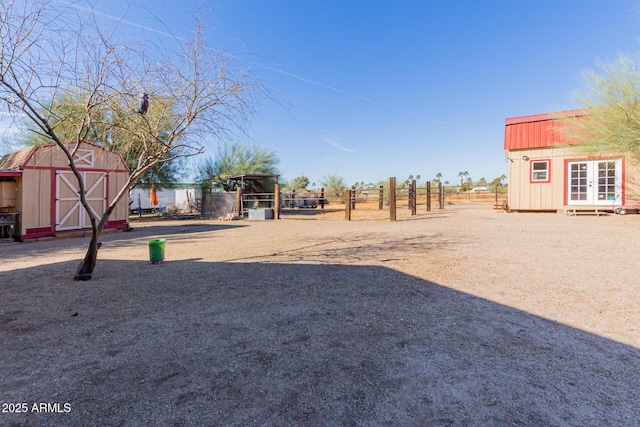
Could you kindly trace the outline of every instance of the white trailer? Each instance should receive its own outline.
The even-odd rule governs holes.
[[[195,188],[188,188],[168,189],[156,190],[158,205],[151,205],[150,200],[150,189],[139,188],[135,188],[130,191],[129,198],[129,208],[130,212],[149,212],[162,211],[175,206],[182,212],[188,212],[195,208]]]

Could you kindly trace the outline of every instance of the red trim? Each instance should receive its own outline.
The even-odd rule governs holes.
[[[0,171],[0,176],[5,177],[18,177],[22,176],[22,172],[20,171]]]
[[[619,157],[603,156],[589,156],[591,157],[577,158],[564,158],[564,176],[563,180],[564,190],[564,206],[568,206],[568,163],[573,162],[582,162],[603,160],[612,160],[614,161],[621,160],[621,205],[625,205],[626,201],[626,158],[623,156]]]
[[[586,116],[588,111],[581,109],[571,110],[562,111],[554,113],[546,113],[531,115],[508,118],[504,121],[506,125],[511,125],[525,123],[529,123],[539,121],[543,121],[559,119],[565,118]]]
[[[26,230],[25,234],[18,236],[19,240],[23,241],[27,239],[34,239],[46,237],[54,237],[58,235],[62,235],[76,233],[91,233],[91,228],[56,231],[51,227],[42,227],[40,228],[31,228]],[[116,220],[114,221],[108,221],[104,228],[105,229],[124,229],[129,227],[127,220]]]
[[[621,205],[625,205],[626,203],[626,163],[625,165],[626,158],[622,156],[621,161]]]
[[[551,159],[538,159],[534,160],[529,160],[530,166],[530,171],[529,176],[530,180],[530,184],[535,184],[550,183],[551,181]],[[533,163],[538,163],[545,162],[547,163],[547,179],[545,180],[533,180]]]
[[[20,166],[20,169],[48,169],[51,167],[33,166],[26,166],[31,159],[37,151],[43,148],[56,147],[60,148],[58,144],[53,143],[51,144],[46,144],[35,146],[25,161],[24,160]],[[109,151],[102,147],[96,144],[86,141],[81,141],[79,145],[87,145],[92,146],[102,151],[112,153],[118,156],[122,165],[124,169],[109,170],[115,172],[125,172],[129,173],[130,171],[123,157],[120,153],[113,151]],[[76,143],[70,142],[63,145],[71,145]],[[98,171],[98,169],[92,169]]]
[[[25,234],[19,236],[19,241],[23,241],[26,239],[32,239],[45,237],[54,236],[55,234],[52,227],[42,227],[40,228],[34,228],[26,229]]]
[[[56,192],[56,170],[52,168],[51,173],[51,188],[49,197],[50,201],[50,222],[52,230],[55,230],[56,220],[55,222],[56,204],[57,195]]]
[[[105,224],[105,229],[109,229],[113,228],[120,229],[128,228],[128,225],[127,220],[122,220],[108,221],[106,225]]]
[[[42,146],[37,146],[33,148],[29,154],[29,156],[21,163],[19,167],[20,169],[24,169],[25,164],[27,164],[31,159],[37,150],[38,151]],[[56,145],[54,144],[47,144],[47,146],[52,145]]]
[[[129,173],[129,170],[113,169],[84,168],[77,168],[77,170],[81,172],[86,171],[91,172],[91,171],[95,172],[120,173]],[[26,166],[21,169],[26,170],[58,170],[71,171],[72,169],[68,167],[62,167],[40,166]]]

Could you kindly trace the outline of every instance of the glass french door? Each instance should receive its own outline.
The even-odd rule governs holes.
[[[621,159],[613,159],[611,160],[581,161],[568,163],[568,203],[571,205],[613,205],[621,203],[622,188]]]

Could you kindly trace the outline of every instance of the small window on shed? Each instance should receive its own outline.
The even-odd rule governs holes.
[[[550,182],[550,173],[549,175],[550,161],[548,160],[542,160],[538,161],[531,161],[531,183],[539,182],[537,183],[544,182]]]

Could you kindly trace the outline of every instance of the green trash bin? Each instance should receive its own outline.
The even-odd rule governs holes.
[[[157,262],[162,262],[164,259],[164,255],[165,245],[166,239],[153,239],[148,241],[149,247],[150,261],[155,264]]]

